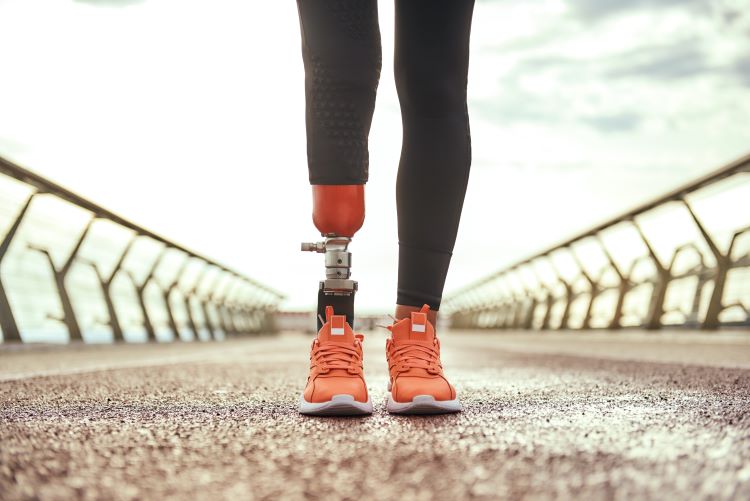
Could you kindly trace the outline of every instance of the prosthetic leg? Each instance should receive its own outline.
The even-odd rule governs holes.
[[[348,246],[354,234],[361,228],[365,218],[364,189],[363,183],[353,185],[312,185],[313,195],[313,222],[325,240],[318,242],[301,244],[301,251],[325,253],[325,280],[319,281],[317,308],[317,331],[322,328],[327,306],[333,307],[333,311],[340,315],[346,315],[346,320],[354,330],[354,299],[358,286],[357,282],[351,279],[351,254],[348,250]]]

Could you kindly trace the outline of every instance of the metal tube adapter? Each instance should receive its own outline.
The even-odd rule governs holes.
[[[354,297],[358,287],[357,281],[351,280],[351,253],[347,250],[352,238],[339,236],[334,234],[328,234],[323,242],[307,243],[301,243],[301,251],[325,253],[325,261],[326,279],[319,282],[318,301],[318,331],[322,326],[321,317],[325,316],[325,306],[332,306],[337,314],[344,314],[351,327],[354,328]]]

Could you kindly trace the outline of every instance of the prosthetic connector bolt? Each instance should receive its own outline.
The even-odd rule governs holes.
[[[347,249],[351,238],[329,235],[324,242],[308,243],[302,243],[301,250],[310,252],[325,253],[326,279],[348,279],[351,274],[351,253]]]
[[[357,282],[350,279],[351,273],[351,253],[347,250],[352,238],[332,234],[328,234],[323,242],[306,242],[301,244],[301,251],[325,253],[325,263],[326,279],[319,282],[318,301],[318,309],[319,317],[326,306],[333,306],[335,311],[345,314],[350,325],[354,326],[354,315],[353,311],[354,295],[358,287]],[[318,321],[318,330],[323,325]]]

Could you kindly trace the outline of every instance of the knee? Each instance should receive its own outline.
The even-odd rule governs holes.
[[[429,70],[420,69],[413,66],[397,65],[395,69],[395,77],[398,94],[402,109],[417,113],[440,115],[452,113],[464,113],[466,108],[466,93],[467,81],[465,75],[435,69]]]

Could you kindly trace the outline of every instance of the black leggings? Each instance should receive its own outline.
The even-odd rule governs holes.
[[[395,0],[395,75],[402,116],[403,140],[396,189],[398,218],[399,256],[397,304],[416,306],[426,303],[438,310],[455,241],[470,171],[471,153],[469,124],[466,97],[470,31],[474,0]],[[381,67],[381,49],[376,0],[297,0],[300,19],[305,79],[307,147],[310,184],[320,185],[363,184],[368,180],[368,139]]]

